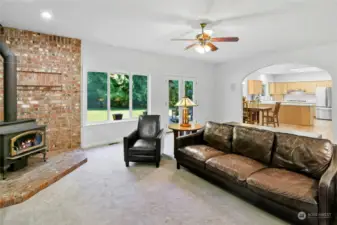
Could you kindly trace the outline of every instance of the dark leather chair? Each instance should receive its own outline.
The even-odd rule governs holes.
[[[129,162],[155,162],[158,169],[160,163],[164,140],[164,129],[160,129],[160,115],[144,115],[139,117],[138,126],[137,130],[133,131],[130,135],[124,138],[124,158],[126,167],[129,167]]]

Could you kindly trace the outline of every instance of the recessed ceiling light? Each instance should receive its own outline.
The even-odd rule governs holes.
[[[40,15],[42,19],[47,20],[51,20],[53,17],[53,15],[51,11],[41,11]]]

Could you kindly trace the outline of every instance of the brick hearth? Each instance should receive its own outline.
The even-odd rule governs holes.
[[[75,150],[77,151],[65,152],[50,158],[47,163],[43,162],[42,158],[38,157],[31,157],[29,160],[29,166],[19,171],[14,172],[8,174],[7,180],[0,181],[0,208],[6,207],[20,203],[28,199],[40,191],[44,189],[85,163],[87,159],[84,152],[80,150]]]

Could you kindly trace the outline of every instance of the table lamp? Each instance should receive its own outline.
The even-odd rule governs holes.
[[[183,107],[183,120],[180,126],[185,127],[191,127],[191,124],[189,124],[188,109],[190,107],[198,106],[192,100],[185,96],[179,101],[178,102],[175,106],[179,107]]]

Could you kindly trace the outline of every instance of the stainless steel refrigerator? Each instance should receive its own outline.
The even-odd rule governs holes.
[[[316,117],[317,119],[332,120],[332,91],[331,87],[317,87],[316,90]]]

